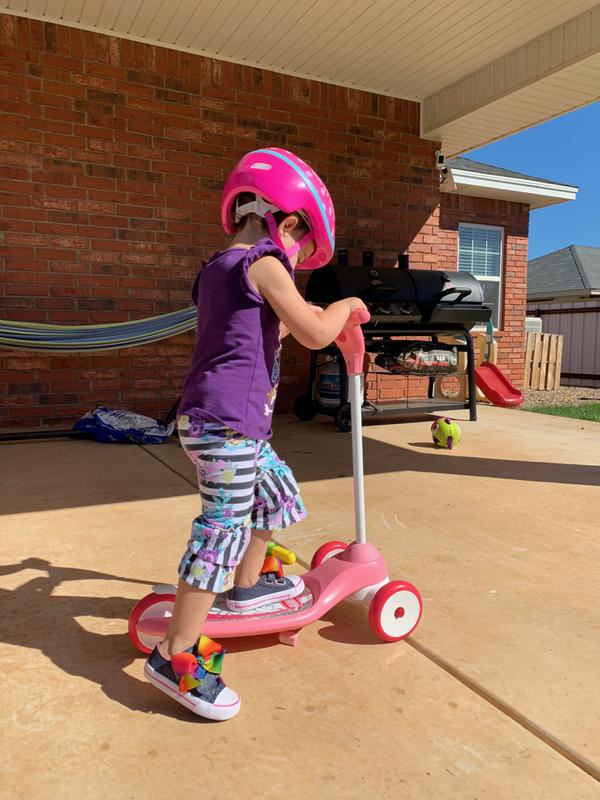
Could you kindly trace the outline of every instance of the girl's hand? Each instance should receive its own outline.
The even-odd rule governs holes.
[[[345,302],[349,305],[349,315],[353,313],[354,311],[362,309],[366,309],[366,305],[360,298],[356,297],[348,297],[350,298],[345,298]]]

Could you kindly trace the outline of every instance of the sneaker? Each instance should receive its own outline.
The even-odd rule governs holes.
[[[257,584],[250,588],[234,587],[228,594],[226,600],[227,608],[232,611],[241,611],[251,609],[255,609],[268,604],[293,598],[299,595],[304,591],[305,586],[301,576],[278,577],[277,573],[266,573],[261,576]]]
[[[223,682],[219,675],[225,652],[220,644],[214,642],[207,637],[201,635],[198,645],[174,656],[171,661],[164,659],[156,646],[145,663],[144,674],[149,682],[197,715],[212,720],[224,720],[232,718],[239,713],[241,702],[239,696]]]

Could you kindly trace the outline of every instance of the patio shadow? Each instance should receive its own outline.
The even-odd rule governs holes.
[[[0,514],[16,514],[55,509],[118,503],[197,494],[192,480],[185,477],[185,457],[175,444],[145,449],[134,445],[117,447],[90,442],[74,441],[0,446],[0,454],[12,468],[4,470],[0,503]],[[405,446],[364,437],[364,467],[366,475],[413,472],[471,477],[488,477],[504,480],[570,485],[600,486],[600,467],[592,465],[463,455],[460,449],[450,452],[436,448],[425,442],[417,442]],[[312,425],[287,421],[277,429],[274,444],[277,451],[290,465],[300,482],[325,480],[352,475],[350,435],[338,433],[331,424]]]
[[[97,684],[108,698],[136,712],[163,714],[189,723],[210,722],[194,716],[146,683],[128,674],[126,669],[145,656],[136,652],[126,633],[95,633],[85,629],[76,618],[93,617],[108,620],[127,620],[135,601],[131,598],[114,596],[101,597],[56,595],[54,591],[66,582],[86,580],[108,580],[151,587],[150,582],[90,570],[57,566],[40,558],[26,558],[20,562],[0,566],[0,577],[26,570],[35,570],[43,573],[32,578],[14,590],[0,589],[0,603],[3,623],[0,635],[0,640],[14,646],[42,652],[51,662],[65,673]],[[225,640],[229,654],[278,646],[279,642],[276,635]],[[76,705],[84,695],[79,692],[63,701],[55,700],[57,707],[52,716],[60,718],[61,714],[86,713],[86,709]],[[335,632],[335,641],[354,643],[352,630],[341,611],[340,629]],[[327,630],[338,629],[333,623],[338,615],[335,610],[326,615],[331,624]],[[71,686],[67,681],[64,685],[64,692],[71,692]],[[35,713],[28,707],[28,714]]]
[[[461,455],[460,449],[450,452],[436,448],[431,443],[419,442],[405,446],[364,438],[364,469],[366,475],[406,472],[418,472],[476,477],[491,477],[503,480],[518,480],[539,483],[551,483],[590,486],[600,486],[600,466],[563,463],[548,461],[527,461],[516,459],[501,459]],[[322,434],[317,438],[308,434],[300,450],[284,439],[276,443],[276,450],[289,463],[299,481],[314,481],[351,475],[351,443],[349,437],[332,430],[325,446]]]
[[[144,682],[130,676],[125,671],[137,657],[126,634],[99,634],[85,630],[76,618],[85,617],[126,620],[135,601],[124,597],[93,597],[54,595],[53,591],[67,581],[89,580],[120,580],[127,583],[148,583],[101,572],[57,566],[37,558],[28,558],[21,562],[0,567],[0,575],[7,575],[27,569],[39,570],[47,573],[33,578],[14,590],[0,590],[3,622],[1,640],[9,644],[41,652],[65,673],[97,683],[108,697],[134,711],[163,713],[178,719],[188,720],[189,716],[184,709],[164,698]],[[68,713],[74,713],[73,702],[65,699]],[[85,714],[85,708],[81,708],[80,713]]]

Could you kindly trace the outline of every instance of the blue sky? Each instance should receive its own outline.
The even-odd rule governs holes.
[[[530,217],[529,259],[572,244],[600,247],[600,101],[591,105],[479,149],[463,154],[467,157],[529,174],[538,177],[578,186],[579,192],[575,201],[533,211]]]

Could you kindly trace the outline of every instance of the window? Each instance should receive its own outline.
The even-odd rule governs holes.
[[[459,238],[458,269],[472,274],[481,282],[483,289],[484,303],[492,307],[492,322],[495,328],[499,328],[501,319],[502,283],[502,250],[503,228],[474,224],[459,223]]]

